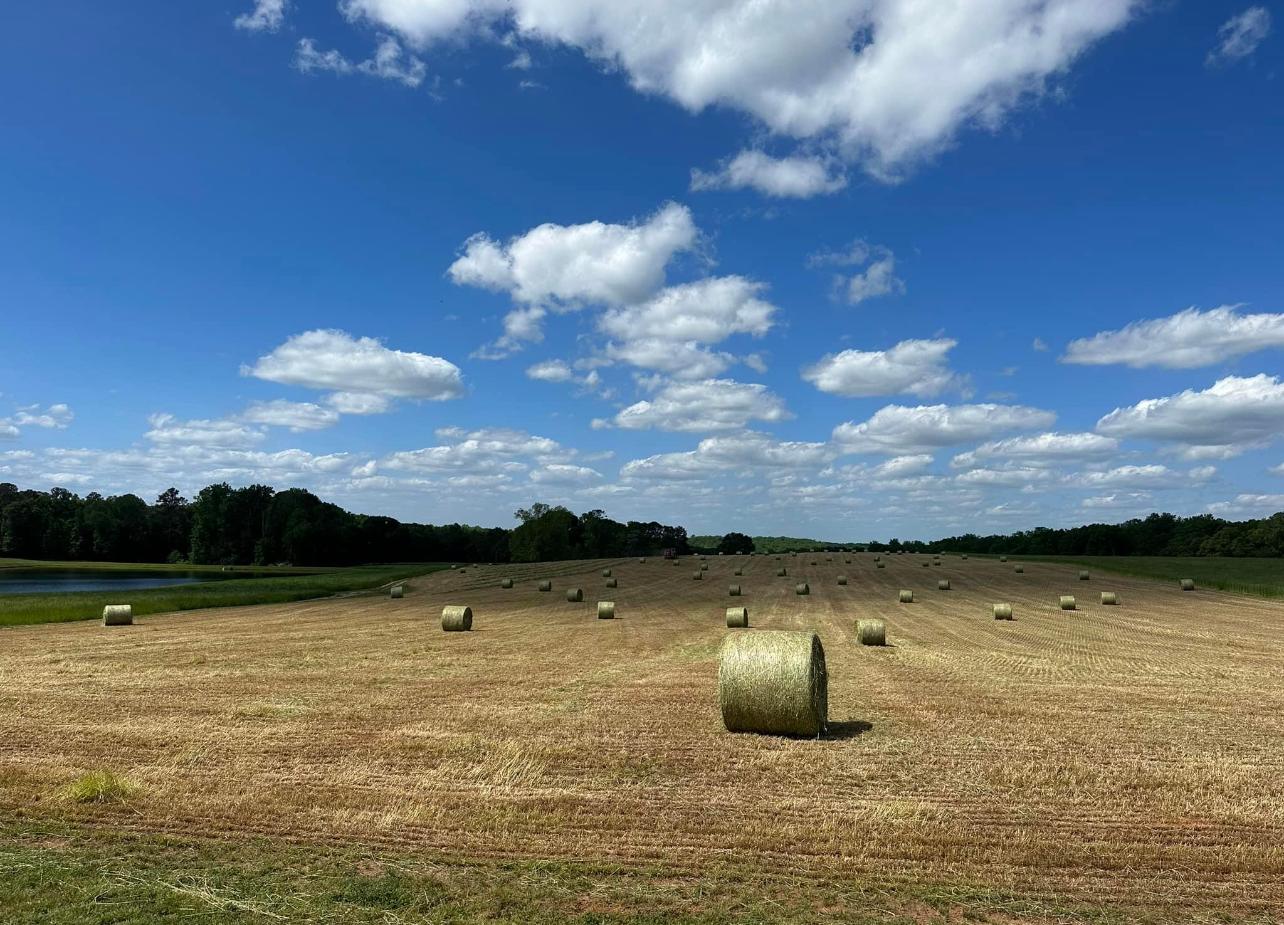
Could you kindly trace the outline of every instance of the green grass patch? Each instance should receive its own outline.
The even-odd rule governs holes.
[[[100,619],[103,606],[113,603],[131,603],[135,618],[148,614],[208,608],[291,602],[325,597],[337,594],[370,591],[394,581],[400,581],[446,568],[444,564],[422,563],[355,567],[322,571],[296,570],[256,578],[215,580],[173,587],[142,590],[0,595],[0,626],[5,626]]]
[[[1071,564],[1090,571],[1098,570],[1127,576],[1154,579],[1176,583],[1183,578],[1194,578],[1197,587],[1272,598],[1284,597],[1284,560],[1273,558],[1136,556],[1132,557],[1083,556],[1077,557],[1009,556],[1009,562],[1038,561]]]
[[[78,803],[122,803],[136,788],[130,781],[106,770],[95,770],[80,776],[63,790],[63,796],[70,801]]]

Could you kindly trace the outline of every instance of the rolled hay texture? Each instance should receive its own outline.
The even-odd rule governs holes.
[[[733,573],[733,575],[738,577],[743,575],[743,568],[736,568]]]
[[[899,603],[905,604],[912,603],[914,598],[913,592],[912,590],[902,589],[899,593],[898,599]]]
[[[541,580],[538,585],[538,590],[541,592],[551,592],[552,588],[552,584],[551,580]]]
[[[1108,592],[1102,591],[1101,596],[1101,605],[1118,605],[1118,597],[1116,592]]]
[[[395,585],[390,588],[390,598],[395,599],[400,599],[404,597],[404,587],[401,585]]]
[[[1180,579],[1180,587],[1182,591],[1195,591],[1195,583],[1193,579]]]
[[[125,604],[104,606],[102,613],[102,622],[104,626],[110,626],[133,625],[132,605]]]
[[[729,596],[741,596],[741,584],[733,584],[729,586]]]
[[[878,619],[860,619],[857,623],[857,640],[861,645],[870,646],[884,646],[886,642],[886,632],[885,621]]]
[[[805,582],[797,584],[795,590],[797,595],[809,595],[810,591],[809,584]]]
[[[694,572],[690,575],[693,581],[704,581],[704,572]]]
[[[466,606],[448,605],[442,611],[441,623],[443,631],[471,631],[473,619],[471,608]]]
[[[827,674],[823,648],[817,634],[809,632],[759,630],[752,633],[727,635],[721,648],[719,667],[719,704],[724,724],[728,731],[816,737],[824,733],[827,723]]]
[[[1024,567],[1021,565],[1016,565],[1014,568],[1014,573],[1018,574],[1022,574],[1024,571]]]
[[[783,567],[777,570],[777,577],[787,577],[787,569]]]
[[[602,570],[601,575],[604,578],[608,578],[612,577],[612,570],[609,568]]]
[[[1008,559],[1008,558],[1005,554],[1004,556],[1000,556],[1000,560],[998,560],[1002,563],[1007,563]]]
[[[618,587],[618,580],[615,578],[610,578],[605,581],[605,587],[614,589]]]
[[[1059,599],[1061,610],[1076,610],[1076,604],[1074,596],[1066,595],[1062,595]]]
[[[583,593],[581,588],[571,588],[566,591],[566,598],[567,602],[583,602]]]
[[[881,560],[881,555],[875,555],[874,560],[876,562],[880,562]]]
[[[512,578],[504,578],[501,582],[501,588],[506,589],[510,589],[514,587],[514,583]]]
[[[839,575],[837,579],[837,585],[844,586],[848,584],[847,576],[843,575]]]
[[[1083,581],[1090,580],[1090,576],[1088,571],[1080,571],[1078,576],[1079,580]]]
[[[947,579],[939,580],[937,586],[939,591],[947,591],[951,590],[950,581]]]
[[[885,563],[879,561],[875,563],[877,568],[881,568],[879,569],[885,568]]]
[[[707,563],[702,563],[701,566],[701,571],[707,571],[709,567]]]
[[[995,620],[1013,620],[1013,609],[1011,603],[1001,603],[993,605],[993,616]]]
[[[597,615],[598,619],[615,619],[615,603],[612,601],[599,601],[597,605]]]
[[[749,625],[749,615],[746,607],[731,607],[726,609],[726,624],[728,628],[747,628]]]

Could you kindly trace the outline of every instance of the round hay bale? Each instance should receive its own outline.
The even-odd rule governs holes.
[[[566,591],[566,601],[576,603],[583,601],[583,593],[581,588],[571,588]]]
[[[618,580],[615,578],[610,578],[605,581],[605,587],[614,589],[618,587]]]
[[[930,567],[931,562],[930,564],[928,561],[923,561],[921,564],[922,567],[926,568]]]
[[[552,588],[552,584],[551,580],[541,580],[538,585],[538,590],[541,592],[551,592]]]
[[[511,589],[515,586],[512,578],[505,578],[501,580],[501,588],[506,589]]]
[[[702,563],[701,566],[701,571],[706,571],[710,568],[709,567],[707,563]]]
[[[964,555],[961,555],[961,560],[965,561],[969,558],[966,554],[962,554]]]
[[[729,596],[741,596],[741,584],[733,584],[729,586]]]
[[[133,625],[132,605],[128,604],[105,605],[102,612],[102,625],[107,626]]]
[[[612,601],[599,601],[597,605],[597,615],[598,619],[615,619],[615,603]]]
[[[1186,578],[1180,580],[1180,589],[1185,592],[1195,590],[1195,583],[1193,579]]]
[[[876,568],[880,569],[885,568],[885,563],[879,561],[874,564],[876,564]]]
[[[787,577],[787,569],[783,567],[778,569],[776,573],[777,577]]]
[[[703,571],[697,571],[693,573],[693,580],[702,580],[703,576]]]
[[[1009,558],[1005,555],[1001,556],[1000,557],[1000,562],[1003,563],[1007,563]]]
[[[1088,571],[1084,570],[1079,572],[1078,576],[1079,580],[1084,581],[1090,580],[1090,576]]]
[[[939,591],[947,591],[951,590],[950,580],[946,579],[938,580],[937,586]]]
[[[451,570],[455,570],[459,567],[455,564],[451,564],[450,567]]]
[[[612,577],[612,571],[609,567],[601,571],[601,576],[604,578],[608,578]]]
[[[817,634],[809,632],[759,631],[753,633],[729,634],[722,645],[719,663],[719,704],[724,724],[728,731],[816,737],[824,733],[827,723],[827,674],[823,648]]]
[[[914,597],[912,590],[904,589],[899,591],[898,602],[904,604],[913,603]]]
[[[1013,620],[1013,609],[1011,603],[1001,603],[993,605],[993,616],[995,620]]]
[[[1118,597],[1116,592],[1109,592],[1103,591],[1100,596],[1102,605],[1118,605]]]
[[[809,564],[814,567],[818,564],[816,560],[811,560]]]
[[[726,624],[728,628],[747,628],[749,625],[749,617],[747,607],[731,607],[726,609]]]
[[[796,595],[809,595],[810,591],[808,583],[804,582],[796,585]]]
[[[1059,601],[1061,610],[1072,611],[1076,609],[1076,604],[1074,596],[1068,595],[1061,595]]]
[[[860,619],[857,623],[857,640],[861,645],[870,646],[884,646],[886,642],[886,632],[885,621],[878,619]]]
[[[743,567],[739,567],[734,570],[733,575],[737,577],[743,576]]]
[[[462,631],[471,631],[473,619],[471,608],[466,606],[448,605],[443,608],[441,620],[442,630],[447,632]]]
[[[841,586],[847,586],[848,582],[847,576],[843,575],[839,575],[837,578],[837,584]]]
[[[881,555],[874,555],[874,560],[876,563],[881,561]]]
[[[1024,566],[1019,564],[1014,567],[1014,573],[1019,574],[1024,573]]]
[[[404,587],[401,585],[395,585],[390,588],[389,593],[391,599],[400,599],[404,597]]]
[[[852,564],[852,560],[849,558],[845,559],[844,560],[844,564],[848,565]]]
[[[648,560],[644,557],[638,559],[638,564],[646,564]]]

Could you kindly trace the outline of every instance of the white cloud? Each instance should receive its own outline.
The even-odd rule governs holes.
[[[532,470],[529,475],[530,480],[540,485],[581,485],[591,483],[601,478],[601,473],[588,467],[566,464],[549,464],[538,469]]]
[[[343,413],[366,414],[387,409],[389,399],[449,400],[464,394],[460,369],[445,359],[424,354],[389,349],[373,338],[358,338],[339,330],[314,330],[295,335],[250,366],[242,366],[242,374],[282,384],[337,391],[326,400],[330,406]]]
[[[448,442],[416,450],[394,452],[380,461],[380,468],[426,472],[448,472],[462,469],[474,473],[499,471],[524,472],[535,462],[546,464],[562,461],[571,454],[552,439],[516,430],[497,428],[487,428],[471,431],[445,427],[437,432],[438,437]]]
[[[814,467],[827,462],[833,455],[825,443],[801,442],[781,442],[759,432],[745,431],[740,433],[704,438],[693,451],[656,455],[632,461],[621,467],[621,480],[664,481],[686,482],[707,479],[722,475],[748,475],[757,470],[781,470]]]
[[[1101,418],[1097,425],[1098,432],[1113,437],[1146,439],[1175,443],[1186,459],[1212,459],[1232,457],[1252,448],[1266,445],[1284,434],[1284,385],[1275,377],[1262,374],[1249,378],[1225,377],[1204,391],[1187,390],[1172,396],[1145,400],[1127,408],[1118,408]]]
[[[763,385],[743,383],[724,379],[709,379],[695,382],[684,381],[667,383],[651,400],[638,402],[620,411],[614,419],[615,426],[627,429],[656,429],[684,432],[692,432],[740,429],[752,420],[777,422],[790,417],[783,401]]]
[[[20,436],[20,432],[18,428],[1,420],[0,421],[0,438],[5,438],[12,439]]]
[[[748,112],[776,134],[826,141],[878,174],[890,174],[940,150],[967,124],[993,129],[1023,100],[1041,95],[1048,84],[1098,40],[1122,27],[1139,4],[1136,0],[995,0],[983,4],[925,4],[920,0],[830,0],[799,9],[796,3],[755,0],[715,0],[701,4],[660,0],[642,6],[609,0],[342,0],[349,18],[364,18],[420,44],[494,32],[509,25],[522,38],[577,47],[609,69],[622,70],[637,91],[665,95],[693,113],[718,104]]]
[[[1042,482],[1051,482],[1055,476],[1050,470],[1031,467],[1010,467],[995,469],[987,468],[973,469],[956,476],[955,481],[959,484],[978,486],[1020,487]]]
[[[561,360],[554,359],[535,364],[527,368],[526,374],[529,378],[540,381],[555,382],[564,382],[573,380],[575,375],[570,366]]]
[[[885,461],[872,469],[871,474],[878,478],[902,478],[919,474],[933,463],[933,456],[929,454],[914,454],[912,455],[898,456]]]
[[[1251,7],[1225,22],[1218,30],[1218,46],[1207,55],[1206,64],[1211,66],[1232,63],[1251,56],[1270,33],[1272,22],[1270,13],[1266,7],[1261,5]]]
[[[849,422],[838,425],[833,432],[833,442],[845,453],[881,453],[895,456],[929,452],[944,447],[985,439],[1009,431],[1049,426],[1056,417],[1050,412],[1024,406],[977,404],[948,406],[942,405],[910,407],[890,404],[879,410],[867,421],[861,423]]]
[[[1221,517],[1266,517],[1284,510],[1284,494],[1262,494],[1240,493],[1231,501],[1214,502],[1207,505],[1208,512]]]
[[[773,198],[808,198],[837,191],[847,186],[847,180],[841,171],[832,171],[831,166],[823,159],[815,157],[794,156],[775,158],[760,150],[745,150],[720,165],[716,171],[709,172],[693,169],[691,173],[691,187],[693,191],[750,188]]]
[[[332,426],[340,420],[340,414],[335,410],[312,403],[294,402],[279,399],[270,401],[253,403],[240,415],[240,419],[247,423],[288,428],[293,432],[317,430]]]
[[[0,419],[0,426],[12,431],[6,435],[15,437],[19,435],[21,427],[37,427],[45,429],[66,429],[74,419],[75,415],[66,403],[56,403],[43,408],[37,404],[18,408],[12,417]]]
[[[183,421],[171,414],[160,413],[149,416],[151,429],[144,434],[146,438],[156,444],[233,448],[251,445],[265,439],[263,431],[238,421],[223,419],[198,419]]]
[[[1191,308],[1168,317],[1134,322],[1120,330],[1101,332],[1091,337],[1072,341],[1061,359],[1064,363],[1087,365],[1123,364],[1134,368],[1155,367],[1186,369],[1212,365],[1264,349],[1284,347],[1284,314],[1239,314],[1236,306],[1223,306],[1207,311]]]
[[[1064,463],[1108,459],[1119,452],[1119,441],[1113,438],[1091,433],[1062,433],[1050,432],[1031,436],[1023,436],[985,443],[971,451],[956,455],[950,464],[956,468],[967,468],[985,464],[990,461],[996,460],[1038,467],[1052,466]]]
[[[905,340],[884,351],[863,351],[851,349],[825,357],[802,372],[802,377],[824,392],[850,397],[862,397],[903,394],[931,397],[949,389],[965,387],[965,380],[947,367],[947,355],[957,342],[951,339],[930,340]]]
[[[1081,501],[1081,507],[1086,509],[1101,510],[1109,510],[1140,511],[1150,506],[1152,497],[1150,493],[1145,491],[1138,492],[1114,493],[1107,495],[1087,497]]]
[[[234,27],[248,31],[260,31],[275,32],[282,26],[287,6],[287,0],[255,0],[254,8],[250,11],[237,16],[234,21]]]
[[[1101,488],[1124,487],[1150,489],[1162,489],[1179,487],[1185,476],[1163,465],[1149,464],[1147,465],[1126,465],[1107,470],[1081,473],[1075,476],[1072,481],[1076,484],[1094,489]]]
[[[299,41],[294,59],[294,67],[304,74],[316,71],[327,71],[340,75],[359,73],[395,81],[411,88],[419,88],[426,76],[426,66],[422,60],[412,55],[406,55],[400,43],[394,38],[385,36],[380,41],[372,57],[355,63],[333,48],[324,52],[317,49],[312,39],[304,38]]]
[[[1035,337],[1032,342],[1032,349],[1038,352],[1047,352],[1049,348],[1048,344],[1041,338]]]
[[[834,289],[850,303],[854,305],[869,299],[891,294],[902,294],[905,290],[905,283],[895,275],[895,255],[889,248],[879,245],[871,245],[859,238],[845,251],[823,252],[810,256],[807,262],[809,267],[866,265],[864,270],[849,276],[841,274],[834,275]]]

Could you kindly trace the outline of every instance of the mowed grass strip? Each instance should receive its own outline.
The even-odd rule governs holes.
[[[1211,589],[1271,598],[1284,597],[1284,560],[1275,558],[1118,556],[1084,556],[1080,557],[1020,557],[1028,562],[1036,561],[1076,565],[1090,571],[1099,570],[1132,577],[1156,579],[1177,583],[1186,578],[1194,579],[1197,588]]]
[[[268,578],[220,579],[173,587],[141,590],[133,589],[61,593],[0,595],[0,626],[11,626],[101,619],[103,607],[109,604],[131,603],[135,619],[146,614],[257,604],[279,604],[326,597],[336,594],[377,589],[390,582],[398,581],[444,569],[443,564],[401,564],[397,565],[364,566],[323,571],[307,570],[302,573],[271,574]]]

